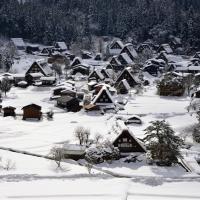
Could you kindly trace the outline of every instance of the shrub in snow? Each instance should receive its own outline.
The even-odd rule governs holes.
[[[145,142],[148,150],[150,151],[150,155],[153,161],[154,160],[157,164],[162,165],[170,165],[173,163],[177,163],[178,159],[178,157],[181,157],[180,148],[183,144],[183,140],[178,137],[179,136],[174,135],[174,132],[170,125],[163,120],[164,121],[154,121],[150,123],[152,124],[145,129],[145,133],[146,137],[144,139]]]
[[[50,151],[50,155],[52,159],[56,162],[57,166],[57,168],[60,168],[61,166],[61,162],[63,158],[64,160],[64,150],[61,148],[57,147],[53,147]]]
[[[185,91],[185,87],[183,82],[183,78],[181,77],[174,77],[174,76],[170,74],[166,74],[161,80],[157,82],[158,93],[159,95],[168,96],[181,96],[183,95]]]
[[[1,168],[8,171],[14,169],[15,169],[16,165],[15,167],[15,164],[12,160],[8,159],[4,161],[1,157],[0,160],[0,168]]]
[[[92,147],[88,148],[86,151],[85,159],[90,163],[98,164],[103,162],[106,161],[118,160],[120,158],[120,154],[119,149],[113,146],[101,145],[102,146]]]
[[[139,156],[141,155],[134,154],[132,154],[127,157],[123,159],[123,161],[128,163],[132,162],[136,163],[134,162],[142,162],[144,158],[144,157]]]
[[[48,119],[52,119],[54,114],[54,112],[53,111],[49,111],[48,113],[47,111],[47,117]]]

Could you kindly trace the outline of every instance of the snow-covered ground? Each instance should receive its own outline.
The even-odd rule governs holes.
[[[6,164],[7,159],[15,163],[15,168],[8,171],[0,169],[0,199],[95,199],[108,200],[115,199],[188,199],[200,199],[200,193],[199,189],[200,183],[200,179],[197,174],[191,173],[186,173],[182,168],[178,167],[166,168],[162,167],[150,166],[144,163],[124,163],[121,161],[116,161],[109,165],[104,163],[95,167],[92,171],[92,175],[88,174],[87,169],[73,161],[68,160],[62,164],[64,170],[57,170],[54,162],[41,158],[0,150],[0,156]],[[45,88],[30,87],[23,89],[13,87],[1,104],[4,106],[15,106],[18,116],[15,118],[10,117],[4,118],[0,115],[0,147],[7,147],[39,154],[43,155],[47,155],[53,146],[64,142],[77,143],[74,137],[74,129],[80,125],[90,129],[92,138],[97,133],[103,134],[104,138],[110,137],[109,132],[111,132],[116,122],[115,114],[109,113],[102,115],[99,113],[87,113],[83,111],[76,113],[67,112],[54,106],[55,102],[49,100],[51,93],[51,88]],[[119,111],[118,115],[127,117],[133,114],[140,115],[143,122],[143,125],[129,125],[130,128],[137,137],[143,138],[144,134],[144,130],[148,125],[150,121],[164,119],[168,121],[179,135],[184,135],[187,128],[195,124],[197,121],[194,115],[191,116],[186,109],[189,104],[189,99],[184,97],[178,98],[160,97],[156,95],[156,90],[155,86],[151,86],[141,95],[137,95],[125,96],[130,100],[123,111]],[[21,107],[31,103],[35,103],[42,106],[42,111],[45,112],[53,109],[55,113],[53,120],[49,120],[44,116],[41,121],[23,121],[21,116],[22,112]],[[125,177],[127,176],[131,178],[116,178],[115,173]],[[101,171],[106,169],[108,173]]]

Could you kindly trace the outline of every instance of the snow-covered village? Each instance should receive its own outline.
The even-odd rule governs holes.
[[[23,1],[0,1],[0,200],[15,199],[33,200],[40,199],[100,200],[179,199],[200,199],[200,49],[198,29],[200,15],[199,11],[200,5],[197,0],[185,0],[178,3],[174,0],[160,1],[134,0],[135,4],[120,0],[107,2],[103,0],[91,1],[76,0],[72,1],[31,0]],[[125,17],[117,18],[123,10],[127,14],[126,19],[132,20],[132,24],[128,25]],[[59,26],[60,16],[72,20]],[[156,11],[154,26],[149,20],[149,16]],[[131,14],[130,8],[140,17]],[[105,13],[106,8],[109,12],[107,17]],[[37,11],[39,18],[34,19]],[[42,11],[40,7],[44,7],[44,16]],[[180,21],[173,22],[174,17]],[[162,10],[169,5],[170,9]],[[118,8],[118,14],[113,11]],[[100,16],[100,21],[94,21]],[[173,8],[175,13],[170,13]],[[74,15],[70,12],[74,9]],[[170,23],[176,23],[175,27]]]

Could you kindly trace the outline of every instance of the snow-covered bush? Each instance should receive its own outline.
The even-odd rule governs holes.
[[[95,147],[91,147],[86,150],[86,152],[85,159],[90,163],[98,164],[103,162],[106,161],[118,160],[120,157],[120,153],[119,149],[113,146],[109,146],[105,144],[103,144],[103,145]]]
[[[55,113],[51,110],[52,111],[47,112],[47,117],[48,119],[52,119],[54,114]]]
[[[183,95],[185,91],[185,87],[183,82],[183,78],[181,77],[175,77],[171,74],[166,74],[161,80],[157,82],[157,84],[158,94],[162,96],[181,96]]]

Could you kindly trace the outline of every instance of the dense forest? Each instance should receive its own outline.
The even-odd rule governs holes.
[[[33,42],[41,42],[46,44],[50,44],[54,41],[63,40],[67,42],[67,44],[85,37],[91,37],[92,35],[101,36],[115,36],[124,39],[128,37],[133,38],[135,42],[140,42],[150,38],[155,40],[159,43],[165,41],[169,35],[174,35],[180,37],[186,43],[191,46],[200,47],[200,0],[0,0],[0,34],[7,37],[22,37],[30,40]]]

